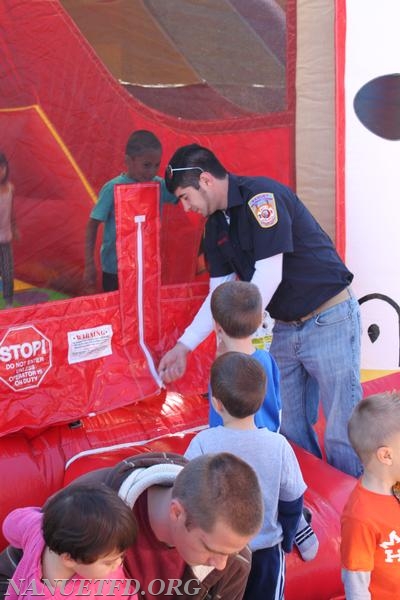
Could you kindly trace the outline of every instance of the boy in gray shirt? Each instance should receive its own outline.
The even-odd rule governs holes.
[[[285,565],[284,552],[291,552],[299,520],[302,514],[304,492],[306,488],[297,459],[290,445],[284,437],[265,428],[258,429],[254,422],[254,415],[264,400],[266,384],[266,374],[259,362],[250,356],[239,352],[227,352],[216,359],[211,368],[212,401],[216,410],[222,418],[224,425],[201,431],[191,442],[185,454],[188,459],[204,454],[226,451],[236,454],[251,465],[257,474],[263,495],[264,503],[264,522],[259,534],[249,544],[253,553],[252,566],[243,600],[275,600],[283,598]]]

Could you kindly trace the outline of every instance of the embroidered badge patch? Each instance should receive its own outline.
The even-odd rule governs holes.
[[[269,228],[275,225],[278,221],[278,217],[274,195],[273,193],[266,192],[264,193],[258,194],[249,199],[248,205],[260,226],[263,228]]]

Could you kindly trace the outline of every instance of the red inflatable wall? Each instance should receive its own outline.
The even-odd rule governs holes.
[[[194,315],[207,292],[207,282],[161,287],[158,205],[159,184],[150,183],[118,187],[116,194],[116,216],[119,233],[117,250],[120,268],[121,284],[119,292],[66,300],[35,306],[0,312],[0,399],[2,406],[1,435],[29,427],[42,427],[57,423],[63,423],[143,400],[159,391],[160,382],[157,375],[156,366],[161,355],[174,341],[181,330],[183,317],[188,318]],[[207,372],[212,354],[212,338],[202,345],[209,351],[193,354],[186,380],[194,390],[202,391],[206,388]]]
[[[0,124],[3,149],[9,157],[12,177],[16,187],[16,206],[20,241],[15,241],[16,275],[34,285],[51,286],[75,295],[82,290],[85,226],[97,191],[105,180],[121,171],[123,149],[130,131],[139,128],[151,129],[161,138],[164,150],[161,172],[169,155],[181,144],[195,141],[212,147],[230,170],[245,173],[267,173],[285,182],[291,182],[293,170],[293,97],[286,113],[269,116],[242,117],[231,121],[193,122],[166,116],[148,108],[131,97],[110,75],[58,2],[41,0],[35,2],[7,0],[0,5],[2,29],[0,48],[2,95],[0,99]],[[136,319],[131,303],[135,274],[129,261],[130,247],[119,256],[123,284],[120,293],[80,297],[48,304],[24,307],[0,313],[0,331],[4,347],[43,343],[43,354],[29,356],[29,346],[23,346],[25,356],[5,354],[1,362],[0,396],[4,409],[0,433],[5,434],[26,427],[38,427],[63,422],[140,400],[158,389],[136,340],[137,328],[131,327]],[[200,304],[207,291],[207,282],[196,279],[196,261],[202,223],[185,215],[180,207],[167,206],[160,239],[158,224],[151,233],[149,267],[146,275],[150,288],[144,295],[146,327],[151,355],[156,364],[162,353],[172,345]],[[108,332],[95,329],[105,323],[112,331],[112,354],[96,359],[68,364],[72,332],[90,331],[85,334],[101,337],[106,344]],[[209,340],[192,355],[186,377],[173,387],[178,392],[201,392],[205,390],[210,359],[213,340]],[[120,217],[121,231],[129,230],[131,214]],[[289,47],[293,52],[294,37],[290,36]],[[146,194],[137,202],[148,203]]]
[[[105,68],[63,8],[54,0],[36,0],[33,6],[29,0],[5,0],[0,7],[2,32],[0,48],[2,94],[0,100],[0,116],[1,147],[9,156],[16,188],[16,201],[21,240],[15,247],[17,275],[37,285],[51,285],[75,295],[82,292],[83,248],[84,230],[92,203],[103,183],[123,170],[123,151],[129,134],[135,129],[149,129],[155,132],[162,142],[164,150],[161,173],[168,158],[179,145],[195,141],[213,148],[230,170],[256,174],[267,173],[285,182],[293,181],[293,93],[289,98],[289,108],[286,112],[269,116],[257,115],[222,121],[192,121],[170,117],[148,108],[129,95]],[[293,55],[294,35],[290,36],[289,48]],[[292,60],[289,81],[294,81]]]

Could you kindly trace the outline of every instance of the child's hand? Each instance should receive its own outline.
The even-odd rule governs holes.
[[[90,265],[85,267],[83,278],[83,294],[87,295],[96,293],[97,289],[96,284],[97,276],[96,269],[94,265]]]

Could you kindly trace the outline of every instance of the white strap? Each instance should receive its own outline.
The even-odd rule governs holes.
[[[138,497],[149,487],[156,485],[172,486],[177,476],[184,466],[166,463],[143,468],[135,468],[126,478],[121,485],[118,494],[132,509]]]

